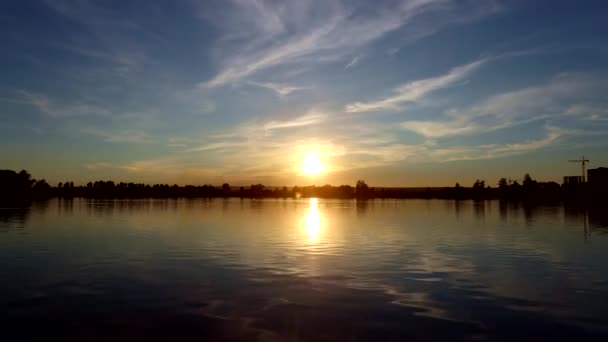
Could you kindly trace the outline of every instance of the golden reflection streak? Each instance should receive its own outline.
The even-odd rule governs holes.
[[[305,225],[306,231],[311,242],[315,243],[318,242],[321,228],[321,221],[318,209],[318,198],[309,198],[309,210],[306,217],[305,221]]]

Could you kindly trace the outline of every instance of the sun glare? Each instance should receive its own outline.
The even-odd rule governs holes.
[[[305,225],[308,236],[311,242],[317,242],[319,238],[319,235],[321,227],[321,221],[318,209],[318,202],[317,198],[310,198],[309,203],[309,210],[307,214],[306,219]]]
[[[316,175],[324,172],[325,168],[322,162],[317,153],[312,152],[304,155],[303,164],[301,170],[304,174],[311,175]]]

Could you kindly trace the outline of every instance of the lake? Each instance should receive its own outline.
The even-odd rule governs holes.
[[[361,341],[370,340],[478,340],[608,338],[608,220],[602,211],[560,206],[527,206],[490,201],[416,200],[379,200],[367,201],[311,199],[227,199],[121,200],[56,199],[34,204],[29,209],[0,209],[0,322],[4,336],[89,341],[115,339],[304,341],[311,340]]]

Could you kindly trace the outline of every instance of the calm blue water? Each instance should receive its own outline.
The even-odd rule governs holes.
[[[37,203],[27,210],[0,209],[0,324],[5,335],[83,340],[133,339],[228,340],[337,340],[342,341],[418,339],[483,340],[526,338],[608,338],[608,219],[600,212],[557,206],[530,207],[503,205],[497,201],[381,200],[364,202],[314,199],[288,200],[94,200],[74,199]]]

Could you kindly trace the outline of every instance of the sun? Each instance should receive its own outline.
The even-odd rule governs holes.
[[[314,152],[310,152],[305,154],[303,158],[303,162],[301,170],[304,174],[309,175],[316,175],[325,172],[325,167],[323,163],[319,157],[318,153]]]

